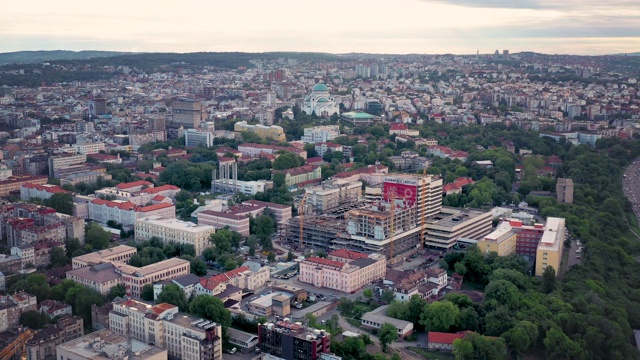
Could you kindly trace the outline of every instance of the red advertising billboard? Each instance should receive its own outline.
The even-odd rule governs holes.
[[[384,182],[383,187],[383,196],[384,200],[389,201],[391,198],[391,194],[397,200],[404,199],[406,207],[412,207],[416,203],[417,199],[417,186],[415,185],[402,184],[391,182]]]

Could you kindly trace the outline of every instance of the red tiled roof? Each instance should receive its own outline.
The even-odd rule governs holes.
[[[165,200],[166,198],[167,200],[167,197],[160,195],[156,195],[156,197],[155,195],[153,199],[152,197],[152,201],[156,201],[160,202]]]
[[[329,256],[333,256],[342,258],[356,260],[354,259],[368,258],[368,255],[366,254],[341,248],[329,253]]]
[[[109,207],[115,208],[116,207],[123,210],[131,210],[135,208],[135,205],[129,201],[125,202],[117,202],[101,199],[95,199],[90,202],[96,205],[105,205]]]
[[[172,191],[177,191],[182,190],[178,187],[173,185],[162,185],[162,186],[151,188],[147,188],[141,191],[141,192],[145,193],[152,194],[158,193],[164,191],[169,191],[174,190]]]
[[[432,332],[428,332],[428,343],[431,344],[435,343],[452,345],[455,340],[463,338],[465,334],[463,333],[457,333],[459,334],[452,333]]]
[[[408,130],[408,127],[406,125],[399,123],[392,123],[390,126],[390,130]]]
[[[306,261],[322,265],[332,266],[333,267],[342,268],[344,265],[344,263],[332,260],[316,257],[310,257],[305,260]]]
[[[63,189],[59,186],[55,185],[42,185],[30,183],[26,183],[21,186],[30,189],[35,189],[39,191],[44,191],[55,194],[56,193],[70,193],[70,192]]]
[[[142,212],[148,212],[175,206],[172,204],[165,203],[161,203],[159,204],[155,204],[147,206],[141,207],[135,210]]]
[[[147,181],[143,180],[140,180],[138,181],[131,182],[127,183],[122,183],[115,186],[116,188],[121,190],[131,188],[133,187],[146,185],[147,186],[153,186],[153,184]]]
[[[200,283],[205,289],[212,290],[216,287],[221,283],[227,282],[229,280],[239,276],[242,273],[251,270],[247,266],[243,266],[233,270],[217,275],[215,275],[209,278],[201,279]]]

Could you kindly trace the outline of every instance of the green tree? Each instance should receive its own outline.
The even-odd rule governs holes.
[[[284,173],[280,172],[274,172],[272,176],[272,180],[276,189],[282,188],[286,186],[286,176]]]
[[[456,360],[472,360],[474,353],[474,348],[472,342],[464,339],[456,339],[453,343],[453,353]]]
[[[178,306],[180,311],[185,312],[188,310],[188,302],[186,296],[184,292],[178,285],[174,284],[170,284],[165,286],[156,299],[156,303],[168,303],[173,305]]]
[[[223,332],[226,332],[232,321],[230,311],[225,308],[223,302],[218,298],[203,294],[195,297],[189,305],[189,313],[196,316],[209,320],[214,321],[221,324],[223,328]]]
[[[355,309],[355,304],[353,301],[343,297],[338,305],[338,309],[341,313],[342,314],[346,316],[351,316],[351,315]]]
[[[73,197],[68,193],[57,193],[52,195],[49,199],[46,199],[44,203],[45,205],[55,209],[57,212],[69,215],[73,215]]]
[[[542,284],[544,292],[548,294],[554,291],[556,287],[556,273],[555,269],[551,266],[547,266],[544,271],[543,274]]]
[[[387,352],[389,345],[390,344],[397,339],[397,330],[394,325],[388,323],[384,323],[378,331],[378,337],[380,341],[382,350],[383,352]]]
[[[463,276],[467,273],[467,269],[463,262],[458,262],[454,264],[454,269],[456,273]]]
[[[205,262],[199,258],[192,258],[194,259],[190,260],[191,273],[201,277],[207,274],[207,266]]]
[[[271,236],[275,232],[276,226],[276,222],[274,218],[265,214],[263,214],[257,217],[256,217],[254,222],[255,224],[253,232],[258,238],[263,249],[268,250],[272,249]]]
[[[274,160],[273,165],[273,170],[283,170],[298,167],[304,164],[304,159],[290,152],[285,153],[280,155]]]
[[[104,305],[106,298],[99,293],[80,284],[74,284],[65,294],[64,301],[72,306],[73,312],[76,315],[82,317],[86,328],[91,328],[92,321],[91,320],[91,311],[92,305],[100,306]]]
[[[25,278],[21,278],[16,282],[9,286],[9,293],[14,293],[20,291],[24,291],[32,295],[36,296],[38,302],[51,298],[52,291],[47,282],[45,274],[36,273],[32,273]]]
[[[269,252],[267,256],[267,260],[270,262],[274,262],[275,260],[275,253],[271,251],[272,252]]]
[[[154,290],[153,285],[149,284],[145,284],[142,289],[141,296],[142,300],[147,301],[153,301],[154,299]]]
[[[70,259],[67,256],[64,250],[60,247],[57,246],[52,248],[50,254],[51,266],[52,268],[61,267],[66,265],[70,263]]]
[[[382,292],[381,297],[382,301],[388,304],[390,304],[395,298],[395,292],[389,289],[384,289]]]
[[[458,322],[458,327],[463,330],[478,331],[480,324],[480,318],[476,310],[472,307],[468,307],[461,310],[459,315]]]
[[[82,245],[79,240],[80,239],[74,238],[70,238],[72,239],[67,239],[65,246],[66,250],[66,253],[69,258],[73,258],[74,256],[73,254],[78,250],[82,250]]]
[[[530,347],[535,345],[538,339],[538,327],[529,321],[521,321],[513,328],[501,335],[505,340],[510,350],[514,352],[516,356],[522,356]]]
[[[437,301],[427,305],[425,307],[420,319],[420,323],[424,326],[427,331],[448,332],[452,327],[456,326],[459,316],[459,308],[449,301],[444,300],[442,301]]]
[[[122,284],[116,284],[118,285],[112,287],[109,292],[107,296],[108,300],[111,301],[116,298],[118,297],[122,297],[126,295],[126,289],[124,285]]]
[[[363,296],[368,299],[372,299],[374,295],[373,289],[368,288],[363,291]]]
[[[49,319],[46,315],[34,310],[24,312],[20,315],[19,322],[20,324],[33,330],[38,330],[42,328],[49,323]]]
[[[93,222],[88,225],[85,236],[87,245],[88,243],[94,251],[105,249],[109,246],[109,243],[111,239],[111,234],[103,229],[99,224]]]
[[[547,359],[554,360],[565,360],[584,359],[586,358],[584,352],[581,348],[579,343],[572,340],[560,330],[553,328],[548,331],[543,342],[546,350]]]
[[[287,254],[287,256],[286,260],[289,262],[294,260],[294,255],[290,250]]]

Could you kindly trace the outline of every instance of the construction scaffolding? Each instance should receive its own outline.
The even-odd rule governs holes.
[[[320,185],[306,188],[305,193],[307,197],[307,207],[305,210],[309,209],[316,214],[342,214],[352,209],[358,208],[364,204],[364,200],[362,194],[362,183],[359,181],[350,182],[342,179],[332,179],[324,182]]]
[[[303,218],[297,217],[289,219],[285,229],[285,240],[294,244],[299,247],[301,242],[305,248],[313,248],[319,250],[330,251],[338,248],[334,242],[339,238],[344,238],[348,239],[348,233],[346,233],[346,222],[339,216],[306,214]],[[302,227],[305,231],[300,231]]]
[[[305,214],[303,218],[297,217],[289,220],[286,229],[285,240],[298,246],[301,240],[306,248],[312,248],[317,250],[330,251],[341,248],[367,253],[380,253],[385,255],[389,261],[394,263],[401,260],[417,251],[420,243],[419,237],[421,228],[417,225],[417,211],[415,206],[409,207],[397,206],[393,218],[393,230],[391,224],[392,217],[389,203],[379,203],[373,208],[362,208],[349,211],[342,216],[338,215],[319,215]],[[393,241],[393,252],[391,248],[391,241]]]

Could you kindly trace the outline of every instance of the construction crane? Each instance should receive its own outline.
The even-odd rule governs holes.
[[[426,186],[427,188],[426,179],[426,167],[423,170],[423,176],[421,180],[422,185],[421,194],[422,201],[421,208],[421,231],[420,238],[421,250],[424,250],[425,237],[426,223],[426,201],[427,203],[426,194]]]
[[[307,196],[307,195],[306,191],[300,203],[299,209],[300,225],[300,237],[299,242],[300,250],[301,252],[304,246],[303,240],[304,232],[304,208]]]
[[[391,218],[390,219],[390,230],[391,234],[390,241],[390,253],[389,262],[391,263],[393,260],[393,244],[395,232],[395,225],[394,221],[395,213],[395,195],[394,193],[390,193],[389,197],[391,202],[390,205]]]
[[[1,351],[0,352],[0,360],[9,360],[16,354],[19,350],[21,354],[25,354],[24,350],[26,342],[32,338],[34,334],[30,329],[26,329],[24,332],[20,333],[18,337],[10,344]]]

